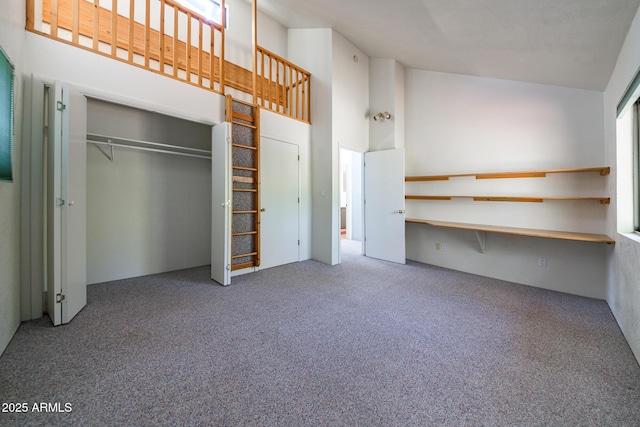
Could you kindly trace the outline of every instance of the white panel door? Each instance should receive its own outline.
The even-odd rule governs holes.
[[[261,259],[260,268],[267,268],[299,261],[299,173],[298,146],[291,144],[267,138],[261,138],[260,166],[261,170],[261,226],[260,231]]]
[[[365,255],[371,257],[403,264],[406,264],[405,249],[405,222],[404,163],[404,149],[394,149],[365,153]]]
[[[48,299],[47,303],[49,315],[54,325],[68,324],[86,304],[86,110],[86,98],[76,90],[64,83],[56,82],[49,92],[49,109],[50,113],[48,147],[48,277],[47,285]]]
[[[213,127],[212,134],[212,217],[211,278],[220,284],[225,286],[230,284],[231,255],[230,251],[231,233],[231,148],[231,123],[225,122]]]

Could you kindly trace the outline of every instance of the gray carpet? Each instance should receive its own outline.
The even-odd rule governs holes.
[[[0,360],[0,402],[27,402],[29,413],[0,413],[0,425],[153,426],[157,425],[268,426],[640,426],[640,369],[605,302],[533,288],[415,263],[402,266],[358,256],[345,247],[340,266],[330,267],[311,260],[234,278],[231,287],[221,287],[210,281],[208,267],[89,286],[87,306],[70,325],[55,328],[45,319],[23,323]],[[72,412],[33,413],[33,403],[56,403]]]

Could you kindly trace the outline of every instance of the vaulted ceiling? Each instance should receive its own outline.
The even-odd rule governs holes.
[[[289,28],[333,28],[370,57],[397,59],[404,67],[529,82],[601,91],[605,89],[632,20],[640,4],[639,0],[348,0],[258,0],[259,8]]]

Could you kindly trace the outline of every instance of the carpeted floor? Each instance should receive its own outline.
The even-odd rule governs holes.
[[[210,281],[208,267],[88,286],[88,306],[68,325],[55,328],[45,319],[24,323],[0,359],[0,426],[53,425],[116,426],[194,425],[199,426],[636,426],[640,425],[640,369],[605,302],[573,296],[414,263],[403,266],[357,256],[349,246],[344,247],[341,265],[331,267],[311,260],[234,278],[230,287],[221,287]],[[27,413],[7,413],[11,403],[27,403]]]

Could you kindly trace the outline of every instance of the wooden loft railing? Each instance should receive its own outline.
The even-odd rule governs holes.
[[[27,0],[27,30],[136,66],[209,90],[223,94],[227,78],[221,78],[227,67],[222,66],[224,59],[224,28],[219,24],[209,21],[197,14],[169,0],[131,0],[124,11],[118,0],[103,1],[95,0]],[[109,7],[100,6],[109,2]]]
[[[222,94],[229,88],[250,94],[254,93],[253,72],[225,60],[224,51],[225,30],[222,25],[212,22],[192,11],[170,0],[27,0],[26,30],[102,55],[208,90]],[[261,47],[257,47],[256,55],[273,65],[266,65],[257,70],[256,94],[261,107],[309,123],[310,119],[310,73]]]
[[[258,76],[257,86],[261,94],[267,96],[260,96],[260,104],[262,108],[266,108],[305,122],[310,123],[310,82],[311,74],[288,61],[258,46],[257,52]]]

